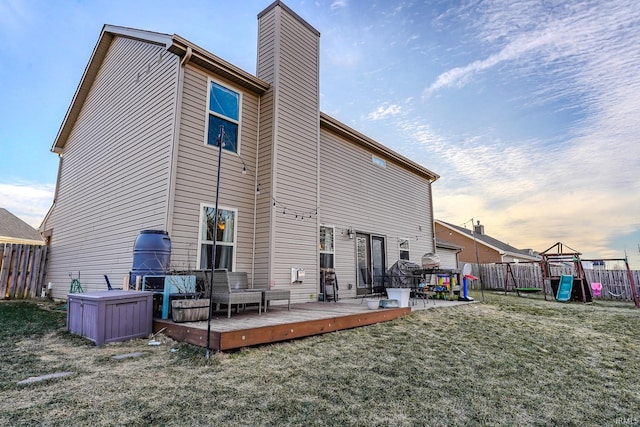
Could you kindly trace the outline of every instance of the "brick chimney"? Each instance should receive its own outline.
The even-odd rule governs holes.
[[[474,225],[474,233],[476,233],[478,235],[484,235],[484,226],[480,224],[480,221],[478,220],[476,225]]]

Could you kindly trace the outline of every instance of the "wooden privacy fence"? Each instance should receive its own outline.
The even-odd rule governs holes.
[[[536,263],[514,263],[510,265],[513,276],[507,277],[507,266],[503,264],[489,264],[473,265],[473,274],[480,277],[484,284],[485,289],[498,290],[505,290],[505,280],[507,280],[507,290],[513,291],[517,288],[537,288],[542,289],[543,279],[541,267]],[[602,284],[600,299],[605,299],[633,301],[628,273],[626,269],[584,269],[588,284],[597,282]],[[569,275],[575,275],[574,268],[570,266],[550,266],[552,276]],[[631,270],[636,289],[640,287],[640,270]],[[547,291],[550,295],[552,291],[549,283],[546,283]]]
[[[7,299],[25,299],[40,296],[41,289],[44,287],[44,277],[46,269],[48,246],[39,245],[11,244],[0,244],[0,297]]]

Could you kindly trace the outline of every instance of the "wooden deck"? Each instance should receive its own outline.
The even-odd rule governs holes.
[[[364,326],[392,320],[411,313],[412,309],[432,308],[438,306],[464,304],[464,302],[441,301],[437,303],[430,302],[426,305],[419,301],[411,307],[370,310],[365,302],[361,304],[359,299],[334,302],[316,302],[291,305],[291,311],[287,310],[286,305],[272,305],[269,311],[258,316],[257,307],[249,307],[246,311],[234,312],[229,320],[226,316],[226,311],[214,313],[211,323],[210,345],[212,350],[229,350],[311,336],[341,330]],[[207,342],[207,321],[175,323],[170,320],[153,319],[153,333],[164,329],[163,333],[175,340],[205,347]]]

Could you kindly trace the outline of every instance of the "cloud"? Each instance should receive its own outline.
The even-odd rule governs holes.
[[[427,123],[419,121],[406,121],[400,126],[406,139],[418,144],[404,154],[442,175],[434,185],[434,210],[436,218],[460,225],[471,217],[483,222],[489,235],[521,248],[545,249],[559,240],[592,256],[607,257],[621,256],[621,249],[610,246],[615,238],[638,230],[640,183],[633,179],[633,171],[611,169],[611,173],[599,173],[586,159],[590,157],[604,166],[621,162],[620,156],[637,158],[637,147],[625,150],[618,154],[601,150],[594,156],[592,136],[572,139],[562,144],[544,147],[543,141],[534,139],[506,144],[489,133],[462,136],[457,138],[440,134]]]
[[[24,2],[17,0],[4,0],[0,5],[0,27],[8,27],[13,30],[21,28],[25,22],[31,21],[31,13],[25,7]]]
[[[523,35],[507,45],[497,53],[490,56],[482,60],[477,60],[463,67],[457,67],[440,74],[435,81],[423,92],[423,96],[428,96],[441,89],[451,87],[460,88],[466,85],[472,78],[476,74],[494,67],[503,62],[516,60],[529,52],[543,47],[552,43],[555,35],[546,31],[539,34],[532,34]]]
[[[402,110],[401,106],[394,104],[383,104],[378,107],[375,111],[368,114],[367,117],[370,120],[380,120],[400,114]]]
[[[348,3],[347,0],[334,0],[330,7],[331,10],[335,10],[341,8],[346,7]]]
[[[1,2],[0,3],[0,33],[4,33],[10,35],[13,33],[23,33],[30,24],[32,19],[31,11],[26,8],[26,3],[19,0],[6,0]]]
[[[405,123],[404,130],[409,139],[421,144],[423,164],[441,174],[442,178],[434,184],[434,201],[436,217],[457,224],[466,221],[472,216],[485,224],[487,233],[518,247],[532,247],[540,251],[559,241],[595,257],[621,257],[624,248],[612,246],[619,237],[640,231],[640,182],[636,176],[640,166],[640,120],[640,98],[636,97],[640,89],[640,57],[636,48],[640,43],[640,11],[632,2],[621,0],[595,3],[564,2],[550,11],[544,2],[521,0],[515,9],[500,1],[478,3],[478,8],[464,15],[476,31],[476,37],[490,54],[442,72],[422,93],[426,96],[451,88],[462,88],[482,73],[486,74],[488,84],[500,85],[503,81],[523,88],[514,107],[526,114],[542,110],[556,112],[563,118],[550,126],[556,127],[557,136],[536,137],[534,132],[529,138],[506,141],[500,138],[499,130],[476,129],[474,135],[458,135],[455,129],[437,134],[426,122]]]
[[[20,218],[35,228],[39,226],[50,207],[52,202],[55,189],[55,184],[28,183],[24,182],[14,183],[6,183],[0,182],[0,207],[4,208]]]

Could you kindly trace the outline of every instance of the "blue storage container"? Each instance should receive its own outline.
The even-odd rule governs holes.
[[[135,286],[137,276],[152,275],[159,275],[168,274],[170,270],[171,242],[170,238],[167,232],[162,230],[142,230],[136,239],[133,252],[133,263],[130,281],[131,286]]]

